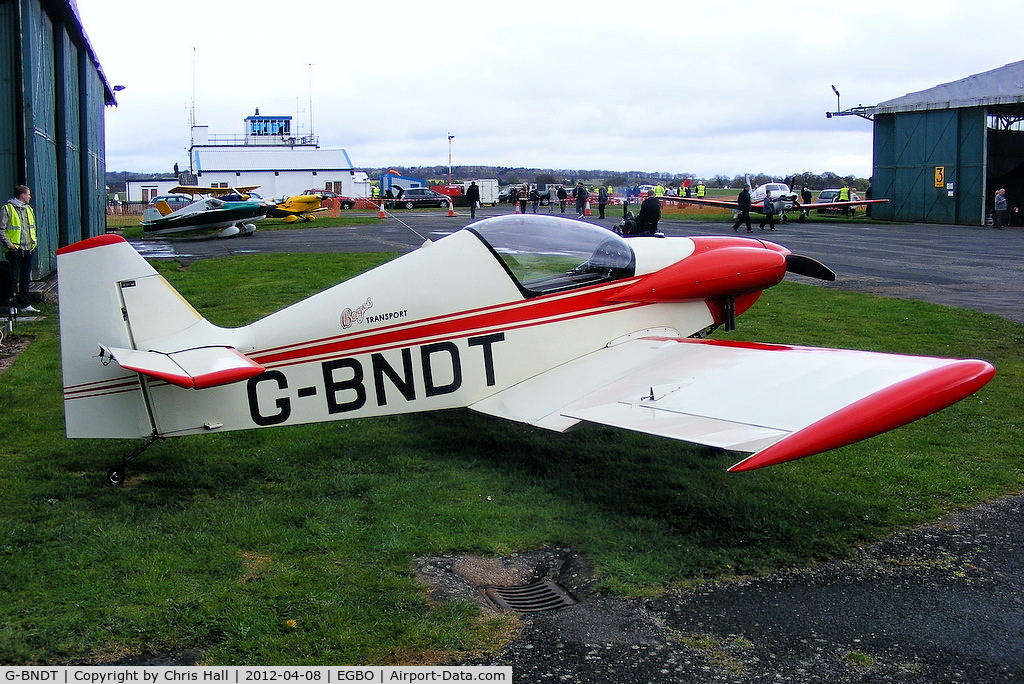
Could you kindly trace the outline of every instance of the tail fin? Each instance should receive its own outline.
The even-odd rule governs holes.
[[[102,235],[63,248],[57,251],[61,344],[66,430],[68,437],[145,437],[161,433],[151,404],[147,377],[191,388],[208,387],[244,379],[263,370],[233,349],[230,332],[210,324],[120,236]]]

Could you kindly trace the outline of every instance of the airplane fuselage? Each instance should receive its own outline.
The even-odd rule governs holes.
[[[758,211],[763,211],[765,198],[770,191],[773,202],[774,212],[780,214],[793,209],[798,199],[798,195],[789,188],[785,183],[772,183],[764,184],[751,191],[751,201],[754,209]]]
[[[204,344],[235,348],[267,371],[246,381],[195,391],[126,371],[115,365],[87,364],[80,377],[65,378],[69,436],[146,436],[153,432],[169,435],[292,424],[466,406],[545,370],[600,348],[615,339],[648,330],[686,336],[715,324],[715,317],[701,298],[685,302],[618,302],[611,299],[646,275],[694,254],[694,240],[646,238],[624,241],[610,232],[596,228],[598,237],[631,254],[630,275],[576,286],[590,274],[562,275],[568,263],[559,254],[552,255],[554,277],[536,280],[550,292],[526,292],[500,256],[478,234],[465,229],[242,328],[226,329],[210,325],[193,313],[182,315],[182,334],[165,336],[174,303],[153,306],[157,275],[120,279],[111,317],[121,318],[122,305],[129,315],[120,337],[106,332],[103,345],[154,350],[194,347],[191,336],[202,337]],[[112,413],[134,414],[132,435],[95,417]],[[79,355],[95,356],[94,341],[84,337]],[[766,249],[758,242],[744,240],[760,251]],[[76,407],[91,407],[77,418]]]

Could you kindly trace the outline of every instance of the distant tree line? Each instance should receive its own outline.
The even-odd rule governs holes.
[[[109,193],[121,193],[125,192],[125,181],[164,179],[173,176],[172,172],[160,173],[146,173],[123,171],[107,171],[105,174],[105,184],[109,189]]]

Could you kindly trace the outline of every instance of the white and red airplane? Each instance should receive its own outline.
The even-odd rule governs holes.
[[[789,271],[833,280],[830,269],[770,242],[730,236],[626,239],[586,222],[538,215],[509,215],[483,220],[248,325],[227,329],[210,324],[121,237],[106,234],[58,250],[60,320],[66,433],[74,438],[157,438],[462,407],[559,431],[590,421],[750,454],[729,470],[744,471],[807,456],[873,436],[946,407],[980,389],[996,372],[988,362],[711,340],[701,336],[717,326],[732,327],[734,320]],[[107,474],[112,483],[120,482],[139,449]]]
[[[779,182],[770,182],[756,187],[750,191],[751,199],[751,212],[764,213],[764,202],[769,195],[772,199],[773,212],[780,216],[780,222],[786,222],[788,212],[796,210],[800,212],[798,221],[802,222],[806,221],[810,210],[819,209],[844,209],[871,204],[884,203],[889,199],[864,199],[841,201],[823,201],[808,203],[800,203],[799,193],[792,190],[789,185]],[[727,199],[665,196],[659,199],[666,201],[719,207],[739,211],[738,201]]]

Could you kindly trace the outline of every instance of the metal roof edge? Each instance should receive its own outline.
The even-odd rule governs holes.
[[[869,108],[872,114],[887,114],[907,112],[1020,104],[1024,102],[1024,61],[1018,61],[993,69],[885,101]]]

